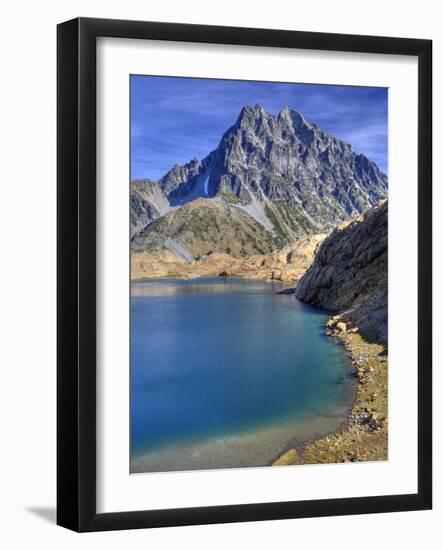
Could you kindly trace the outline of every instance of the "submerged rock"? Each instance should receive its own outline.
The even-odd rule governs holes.
[[[277,294],[290,295],[294,294],[296,289],[294,288],[286,288],[282,290],[277,292]]]
[[[293,465],[298,463],[299,459],[296,449],[290,449],[276,460],[272,465],[274,466],[278,466]]]

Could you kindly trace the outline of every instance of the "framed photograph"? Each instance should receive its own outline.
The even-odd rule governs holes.
[[[432,43],[428,40],[81,18],[58,25],[58,524],[76,532],[429,509],[432,504],[431,262],[432,112]]]

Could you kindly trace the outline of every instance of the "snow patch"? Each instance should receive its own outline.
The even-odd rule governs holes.
[[[209,198],[209,185],[210,171],[197,175],[195,183],[193,189],[188,193],[182,196],[174,197],[173,202],[174,206],[180,206],[193,201],[198,198]]]
[[[208,186],[209,180],[209,172],[205,177],[203,186],[204,188],[204,192],[207,197],[209,194]]]

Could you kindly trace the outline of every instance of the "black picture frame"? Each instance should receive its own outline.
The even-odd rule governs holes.
[[[295,518],[431,509],[432,502],[432,207],[432,44],[430,40],[334,34],[150,22],[79,18],[59,24],[57,34],[58,59],[57,64],[57,141],[57,232],[57,286],[57,425],[57,524],[78,532]],[[96,252],[96,41],[97,37],[109,37],[287,48],[416,56],[418,60],[418,355],[418,490],[416,494],[235,505],[112,513],[96,513]]]

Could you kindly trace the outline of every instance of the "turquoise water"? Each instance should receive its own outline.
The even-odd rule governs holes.
[[[305,438],[309,433],[309,420],[344,415],[349,402],[349,364],[342,347],[324,334],[327,313],[297,301],[294,296],[276,294],[283,286],[277,283],[220,278],[191,280],[160,280],[132,283],[131,293],[131,460],[167,449],[196,449],[203,442],[236,436],[237,446],[242,436],[268,430],[299,420],[304,422]],[[246,449],[239,455],[228,465],[244,466]],[[198,466],[205,468],[203,456]]]

